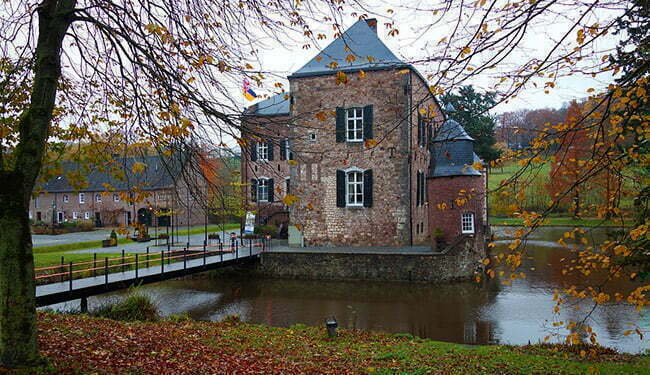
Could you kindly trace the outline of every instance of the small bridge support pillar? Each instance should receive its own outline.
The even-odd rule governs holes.
[[[87,297],[83,296],[85,297],[81,297],[80,304],[80,309],[81,313],[87,313],[88,311],[88,304]]]

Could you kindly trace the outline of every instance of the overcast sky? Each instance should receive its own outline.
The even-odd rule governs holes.
[[[378,34],[387,46],[399,57],[408,62],[430,54],[439,39],[450,34],[451,24],[443,22],[423,32],[424,28],[432,23],[430,14],[420,9],[401,9],[398,4],[384,5],[388,2],[380,2],[372,9],[381,14],[386,14],[385,10],[392,6],[396,11],[391,16],[400,32],[396,38],[387,35],[388,29],[382,24],[389,19],[379,17]],[[587,89],[605,87],[612,79],[611,75],[604,74],[595,78],[585,75],[561,78],[556,83],[556,88],[546,95],[542,85],[547,79],[538,79],[539,88],[530,87],[516,98],[495,108],[492,114],[521,109],[531,109],[549,107],[557,108],[571,100],[587,97]],[[260,51],[259,56],[264,69],[280,77],[285,77],[303,66],[323,48],[332,41],[332,30],[329,24],[312,24],[313,28],[328,35],[328,39],[322,42],[320,48],[302,49],[299,45],[285,41],[266,40],[268,47]],[[522,43],[523,48],[514,55],[510,66],[518,63],[516,56],[523,58],[534,56],[541,56],[567,29],[569,24],[574,21],[575,13],[559,11],[549,15],[544,21],[530,27]],[[494,83],[497,71],[494,76],[485,75],[472,79],[471,83],[481,89],[487,89]],[[597,12],[585,18],[585,24],[592,24],[611,17],[613,13]],[[616,38],[612,36],[603,40],[595,47],[604,53],[616,45]],[[287,88],[289,83],[281,78],[268,79],[266,87],[272,88],[273,81],[283,82]],[[358,19],[348,15],[344,20],[345,30]],[[431,72],[430,66],[420,65],[415,67],[425,75]],[[258,94],[269,94],[274,90],[257,88]],[[242,104],[249,105],[255,102],[245,102],[242,98]],[[591,56],[596,60],[602,56]],[[453,13],[449,19],[455,19]]]

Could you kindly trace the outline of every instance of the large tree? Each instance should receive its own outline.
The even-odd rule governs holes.
[[[495,118],[488,113],[496,104],[496,93],[490,92],[482,93],[478,92],[470,85],[459,88],[456,93],[451,92],[444,95],[441,100],[445,103],[451,103],[455,110],[447,115],[462,124],[468,133],[475,141],[474,150],[480,158],[489,163],[498,159],[502,152],[494,146],[496,142],[495,135],[495,131],[496,123]]]
[[[257,52],[267,39],[278,41],[298,36],[308,44],[316,40],[307,23],[311,16],[329,17],[333,25],[340,19],[338,5],[323,1],[316,10],[291,2],[248,1],[244,2],[179,0],[167,1],[39,0],[0,1],[0,68],[11,73],[3,76],[2,89],[15,93],[14,87],[26,86],[29,96],[3,114],[0,162],[0,278],[0,366],[10,367],[38,362],[36,334],[33,258],[28,214],[30,197],[39,176],[62,173],[54,162],[69,141],[91,146],[77,149],[76,161],[109,161],[113,152],[131,152],[133,143],[168,155],[181,150],[187,153],[202,139],[218,145],[228,136],[237,139],[239,132],[240,96],[232,94],[245,77],[259,85],[265,76],[258,63]],[[193,165],[195,170],[183,173],[190,184],[201,165]],[[20,96],[2,94],[16,104]]]

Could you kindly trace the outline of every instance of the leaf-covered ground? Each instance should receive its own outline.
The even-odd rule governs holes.
[[[496,346],[475,347],[424,340],[407,335],[392,335],[359,331],[342,331],[340,337],[335,340],[327,339],[324,328],[297,326],[288,329],[241,323],[234,321],[215,323],[188,321],[174,321],[128,323],[76,315],[41,313],[39,317],[39,342],[42,353],[50,363],[48,374],[243,374],[584,374],[592,373],[609,374],[650,374],[650,356],[641,356],[606,354],[591,359],[538,347],[529,348]]]

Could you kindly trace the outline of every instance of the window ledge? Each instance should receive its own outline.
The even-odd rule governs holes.
[[[366,207],[362,205],[346,205],[345,209],[346,208],[356,210],[363,209],[367,208]]]

